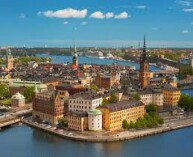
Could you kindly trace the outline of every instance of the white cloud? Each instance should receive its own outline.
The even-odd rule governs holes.
[[[27,17],[26,16],[24,13],[21,13],[19,16],[19,18],[23,19]]]
[[[101,11],[97,11],[93,13],[89,16],[92,18],[100,19],[104,19],[105,17],[105,16]]]
[[[188,34],[189,32],[189,30],[183,30],[182,33],[184,34]]]
[[[129,17],[130,17],[127,12],[123,12],[117,15],[115,15],[115,18],[118,19],[125,19]]]
[[[139,5],[134,8],[141,9],[146,9],[148,7],[145,5]]]
[[[191,2],[189,1],[174,1],[177,3],[184,6],[190,6],[191,4]]]
[[[184,12],[193,12],[193,8],[189,8],[187,9],[183,9]]]
[[[191,24],[193,25],[193,21]]]
[[[110,12],[106,13],[105,17],[108,18],[113,18],[114,17],[114,13],[113,12]]]
[[[112,18],[114,17],[114,13],[112,12],[108,12],[105,14],[100,11],[97,11],[93,13],[89,16],[92,18],[98,19],[102,19],[107,18],[107,19]]]
[[[50,10],[43,12],[38,12],[38,15],[42,15],[50,18],[85,18],[87,15],[87,9],[78,10],[70,8],[66,8],[66,9],[54,11]]]
[[[89,24],[85,21],[84,21],[80,24],[82,25],[86,25]]]
[[[68,23],[70,22],[66,21],[62,23],[65,25],[70,24]]]

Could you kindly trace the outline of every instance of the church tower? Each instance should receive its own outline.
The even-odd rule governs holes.
[[[11,54],[11,50],[9,48],[6,56],[6,71],[10,71],[13,67],[14,58],[13,57]]]
[[[147,61],[146,46],[146,39],[144,35],[144,44],[143,51],[140,57],[140,68],[139,77],[140,87],[143,89],[144,88],[149,84],[150,80],[149,65],[148,61]]]
[[[76,48],[76,42],[75,40],[74,47],[74,52],[72,60],[72,67],[73,69],[77,69],[78,67],[78,56]]]

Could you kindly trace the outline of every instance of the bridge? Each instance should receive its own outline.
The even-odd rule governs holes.
[[[178,74],[179,72],[179,70],[177,69],[174,69],[170,70],[163,70],[153,71],[154,74]]]
[[[1,128],[15,124],[20,122],[21,120],[21,118],[14,116],[8,116],[10,117],[1,118],[0,121],[0,128]]]
[[[23,117],[27,117],[31,116],[32,112],[32,110],[30,109],[26,110],[22,110],[14,113],[8,113],[4,114],[1,116],[0,117],[0,128],[7,127],[5,126],[10,126],[17,123],[21,122],[21,119],[23,119]]]

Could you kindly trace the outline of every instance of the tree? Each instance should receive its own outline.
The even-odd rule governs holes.
[[[141,99],[139,94],[137,93],[133,95],[133,99],[136,100],[140,100]]]
[[[192,111],[193,111],[193,97],[190,96],[186,94],[182,94],[178,102],[178,106],[185,109],[185,110]]]
[[[26,87],[24,91],[24,96],[27,101],[31,101],[32,100],[33,90],[34,92],[34,87],[33,86],[31,87]]]
[[[90,90],[91,89],[95,91],[99,90],[98,89],[97,85],[93,84],[90,86]]]
[[[126,129],[130,126],[129,125],[126,119],[125,118],[122,122],[122,128],[124,129]]]
[[[9,92],[8,87],[4,84],[0,84],[0,99],[3,99],[8,97],[9,96]]]
[[[5,59],[4,61],[1,57],[0,59],[0,64],[5,64]]]
[[[156,105],[152,103],[151,103],[146,106],[145,107],[147,113],[151,114],[156,112],[157,110],[157,105]]]
[[[103,98],[102,105],[110,104],[109,103],[109,101],[105,98]]]
[[[115,93],[113,92],[111,95],[109,102],[111,103],[115,103],[118,102],[118,99]]]
[[[68,126],[68,122],[66,118],[62,117],[63,118],[58,119],[58,126],[61,128],[67,127]]]

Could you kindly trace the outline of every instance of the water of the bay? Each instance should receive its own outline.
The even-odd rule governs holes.
[[[79,59],[79,63],[84,64],[93,64],[106,65],[110,65],[114,63],[115,63],[126,66],[135,66],[136,69],[139,69],[139,64],[135,62],[128,61],[124,61],[112,59],[108,59],[106,58],[102,59],[96,58],[86,57],[80,56]],[[60,56],[44,54],[38,54],[35,56],[42,57],[48,57],[52,59],[52,63],[71,63],[72,61],[72,56]],[[155,71],[155,70],[159,70],[159,67],[151,65],[150,68],[150,70]]]
[[[119,142],[101,143],[93,143],[74,141],[64,139],[30,127],[24,125],[20,126],[11,127],[0,132],[0,156],[3,157],[193,157],[193,151],[192,147],[193,143],[193,127],[183,129],[152,136],[150,136],[132,140]]]

